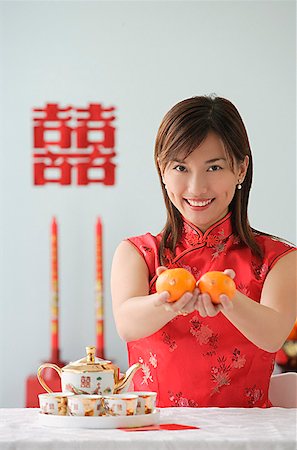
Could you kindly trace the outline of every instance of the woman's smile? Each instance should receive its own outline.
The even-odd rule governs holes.
[[[206,209],[213,201],[215,199],[196,200],[198,199],[189,199],[185,198],[184,200],[188,203],[190,207],[195,208],[198,210]]]

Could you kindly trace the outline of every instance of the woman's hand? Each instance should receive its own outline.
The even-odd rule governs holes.
[[[212,317],[216,316],[219,312],[223,310],[225,311],[229,311],[233,309],[233,304],[227,295],[223,294],[220,297],[221,304],[216,304],[212,303],[211,298],[208,293],[201,293],[198,288],[199,293],[198,296],[198,300],[196,303],[196,309],[199,313],[201,317]],[[233,279],[235,276],[235,271],[231,269],[227,269],[223,272]],[[196,284],[198,287],[199,281]]]
[[[180,299],[174,302],[168,302],[169,296],[169,292],[165,291],[159,294],[154,304],[157,306],[163,305],[167,312],[168,311],[174,313],[177,315],[187,315],[191,313],[197,309],[196,307],[198,300],[199,289],[196,287],[193,292],[187,292],[180,297]],[[168,268],[164,266],[159,266],[156,270],[157,277]]]

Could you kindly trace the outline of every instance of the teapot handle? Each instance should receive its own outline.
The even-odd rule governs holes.
[[[39,382],[42,386],[48,393],[52,393],[53,392],[48,386],[44,380],[41,374],[44,368],[51,368],[55,370],[61,378],[61,374],[62,372],[61,368],[56,365],[57,364],[46,363],[44,364],[43,364],[38,368],[37,375]]]

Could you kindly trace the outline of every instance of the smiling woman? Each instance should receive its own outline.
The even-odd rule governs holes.
[[[234,161],[233,166],[227,161],[225,148],[222,140],[215,132],[209,132],[200,145],[182,161],[172,161],[167,163],[165,167],[160,167],[162,175],[162,180],[168,196],[171,202],[180,213],[203,232],[207,230],[213,223],[221,219],[227,214],[229,206],[234,196],[237,183],[242,183],[246,173],[249,159],[247,154],[242,162]]]
[[[165,116],[156,135],[155,159],[167,211],[167,221],[163,230],[156,236],[147,234],[130,238],[119,245],[114,256],[111,279],[114,317],[120,336],[127,341],[130,365],[139,361],[143,368],[133,378],[135,390],[143,390],[143,385],[158,393],[158,406],[269,407],[268,389],[276,352],[281,346],[292,328],[296,315],[296,248],[279,239],[253,229],[249,224],[247,210],[252,177],[253,161],[246,129],[238,111],[230,101],[223,98],[206,96],[186,99],[171,108]],[[167,268],[185,268],[196,278],[196,289],[183,294],[172,304],[167,291],[156,293],[156,279]],[[208,271],[224,272],[234,279],[237,289],[232,300],[225,295],[220,295],[218,304],[213,304],[208,293],[199,291],[199,279]]]

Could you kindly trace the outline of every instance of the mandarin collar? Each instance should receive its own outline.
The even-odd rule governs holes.
[[[202,244],[206,244],[207,247],[213,247],[222,241],[228,238],[233,232],[231,218],[232,212],[228,212],[224,217],[212,225],[203,233],[200,229],[190,222],[183,217],[182,240],[185,240],[189,245],[194,246]]]

